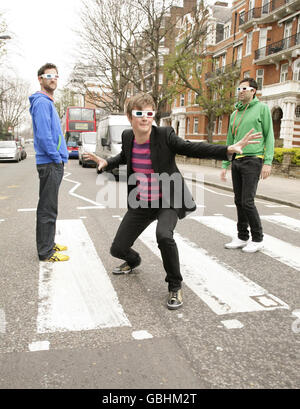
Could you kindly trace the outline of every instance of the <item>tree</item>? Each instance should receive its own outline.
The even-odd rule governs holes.
[[[0,77],[0,122],[1,120],[0,126],[3,133],[7,133],[9,128],[15,128],[20,125],[24,118],[24,116],[28,109],[28,101],[29,85],[18,79],[12,79],[5,77]]]
[[[92,79],[100,85],[101,92],[98,96],[98,106],[104,106],[107,110],[122,112],[128,95],[141,91],[151,93],[157,106],[156,120],[159,124],[161,113],[170,97],[168,85],[162,75],[163,56],[167,48],[171,49],[175,35],[177,23],[183,12],[182,8],[173,6],[178,3],[174,0],[129,0],[122,2],[115,0],[91,0],[85,2],[82,17],[82,29],[79,34],[83,42],[80,49],[85,51],[81,59],[86,62],[81,66],[87,68],[82,70],[82,75],[75,74],[76,82],[81,77],[81,84],[85,84],[86,91],[92,99],[97,100],[94,91],[90,91]],[[86,71],[91,71],[88,77]]]
[[[212,142],[214,123],[217,117],[231,113],[233,109],[235,100],[235,86],[240,73],[239,67],[234,64],[219,69],[212,73],[212,60],[208,56],[207,50],[208,38],[211,33],[209,25],[209,11],[202,1],[189,15],[185,16],[185,28],[182,32],[173,54],[169,55],[165,68],[166,75],[169,81],[169,85],[172,90],[173,95],[183,93],[187,90],[191,90],[195,92],[196,98],[196,102],[200,107],[207,118],[207,124],[208,142]]]

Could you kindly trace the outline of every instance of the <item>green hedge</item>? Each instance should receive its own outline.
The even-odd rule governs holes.
[[[284,153],[289,153],[293,154],[291,158],[291,163],[296,165],[299,166],[300,166],[300,148],[275,148],[274,151],[274,157],[273,162],[278,163],[282,163]]]

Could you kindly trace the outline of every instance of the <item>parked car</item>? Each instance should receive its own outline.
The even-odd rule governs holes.
[[[91,165],[95,166],[95,162],[93,161],[88,160],[84,159],[83,154],[83,152],[87,152],[94,153],[96,152],[96,132],[82,132],[80,135],[78,143],[79,146],[78,153],[79,164],[83,166],[81,167],[86,167],[87,165]]]
[[[23,146],[21,142],[17,142],[17,145],[19,149],[21,154],[21,159],[23,159],[21,160],[26,159],[27,155],[24,145]]]
[[[14,141],[0,141],[0,161],[13,161],[17,162],[21,161],[21,152],[16,142]]]

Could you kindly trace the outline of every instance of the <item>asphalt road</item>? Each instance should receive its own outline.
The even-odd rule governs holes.
[[[166,308],[167,289],[161,260],[158,254],[151,229],[137,240],[135,247],[141,254],[143,261],[133,274],[113,277],[111,270],[120,263],[109,255],[109,249],[121,219],[126,210],[122,199],[123,208],[105,208],[96,204],[105,200],[101,184],[103,180],[97,179],[95,169],[80,167],[77,160],[70,160],[65,169],[65,177],[60,190],[57,239],[67,237],[72,263],[49,264],[39,263],[35,245],[35,210],[38,198],[38,179],[31,145],[27,159],[19,163],[0,163],[0,227],[1,237],[0,258],[0,389],[63,389],[70,388],[91,389],[189,389],[300,388],[300,306],[299,209],[285,207],[261,200],[256,203],[262,216],[267,248],[264,252],[245,254],[240,250],[235,251],[225,250],[223,245],[230,239],[225,231],[236,218],[232,195],[228,192],[201,185],[192,187],[199,206],[197,211],[178,223],[176,231],[184,280],[184,306],[175,312]],[[110,189],[119,188],[122,197],[126,188],[124,182],[110,185]]]

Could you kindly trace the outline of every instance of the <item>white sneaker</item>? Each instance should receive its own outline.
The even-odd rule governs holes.
[[[230,249],[236,249],[245,247],[247,245],[248,241],[241,240],[237,237],[234,237],[231,242],[225,244],[225,248]]]
[[[256,242],[250,241],[242,250],[243,252],[250,253],[254,253],[262,249],[263,247],[263,242]]]

